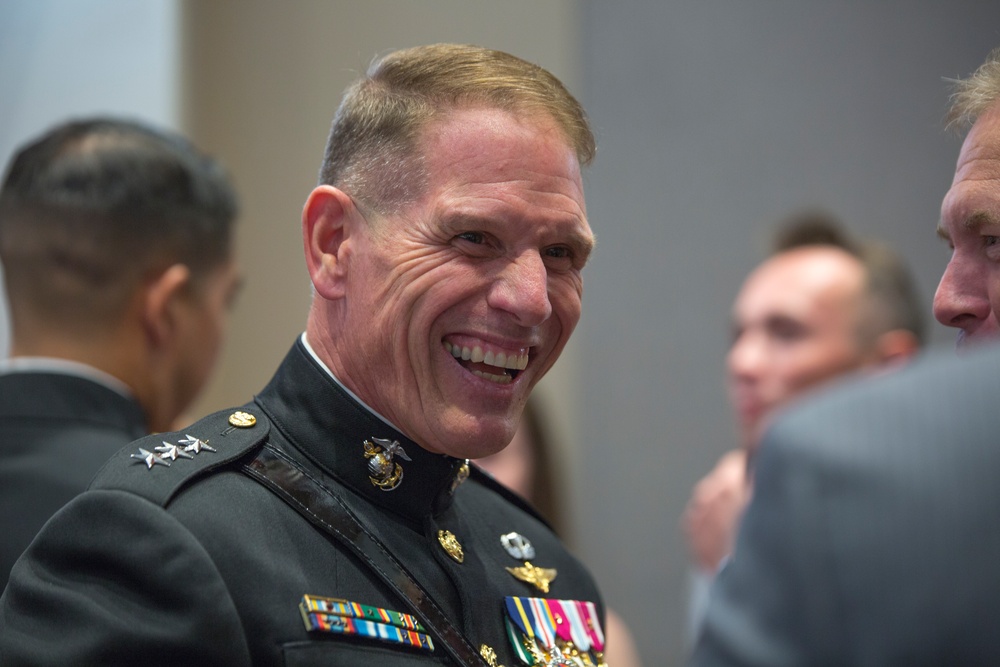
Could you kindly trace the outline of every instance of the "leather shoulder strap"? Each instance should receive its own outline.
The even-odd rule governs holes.
[[[279,450],[267,444],[254,459],[243,466],[243,471],[249,476],[264,485],[315,525],[334,537],[358,556],[393,590],[411,605],[411,610],[457,662],[465,667],[482,667],[486,664],[463,634],[454,626],[434,600],[375,535],[366,528],[340,498],[305,469]]]

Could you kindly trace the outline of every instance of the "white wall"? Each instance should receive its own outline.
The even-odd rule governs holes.
[[[103,113],[139,118],[165,127],[176,128],[178,120],[178,8],[175,0],[35,0],[20,2],[0,1],[0,156],[5,168],[17,146],[67,117]],[[0,297],[0,356],[6,356],[9,340],[6,300]]]

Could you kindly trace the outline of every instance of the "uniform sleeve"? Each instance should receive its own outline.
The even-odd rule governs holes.
[[[689,664],[694,667],[735,666],[776,667],[824,664],[835,629],[822,624],[835,617],[823,609],[836,601],[823,590],[830,581],[821,574],[828,565],[829,552],[824,546],[822,511],[823,482],[807,447],[789,446],[802,444],[802,434],[776,428],[762,445],[756,471],[754,495],[741,524],[733,554],[720,571],[711,589],[705,620]]]
[[[239,616],[213,561],[193,536],[161,507],[126,492],[101,490],[84,493],[61,510],[47,524],[12,570],[10,581],[0,601],[0,661],[4,666],[129,664],[140,665],[249,665],[250,659]]]

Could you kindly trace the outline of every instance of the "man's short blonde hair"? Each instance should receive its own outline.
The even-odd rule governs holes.
[[[469,45],[438,44],[395,51],[375,61],[364,76],[348,88],[332,123],[319,182],[339,187],[370,208],[385,214],[416,199],[428,179],[418,147],[421,130],[430,122],[444,117],[453,109],[482,107],[499,109],[530,118],[545,118],[554,121],[575,151],[581,166],[590,163],[596,151],[595,140],[582,107],[555,76],[541,67],[504,52]]]
[[[955,90],[951,97],[951,104],[947,119],[948,127],[970,127],[985,110],[1000,99],[1000,48],[996,48],[989,55],[984,63],[968,78],[955,81]]]

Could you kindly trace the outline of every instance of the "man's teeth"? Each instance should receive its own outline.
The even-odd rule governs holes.
[[[528,355],[526,351],[509,354],[502,352],[495,353],[491,350],[484,352],[480,346],[468,347],[454,345],[445,340],[444,347],[455,358],[507,369],[518,370],[525,370],[528,360]]]
[[[473,374],[479,377],[496,383],[505,384],[512,382],[513,378],[507,374],[497,375],[487,373],[476,370],[472,370]]]

